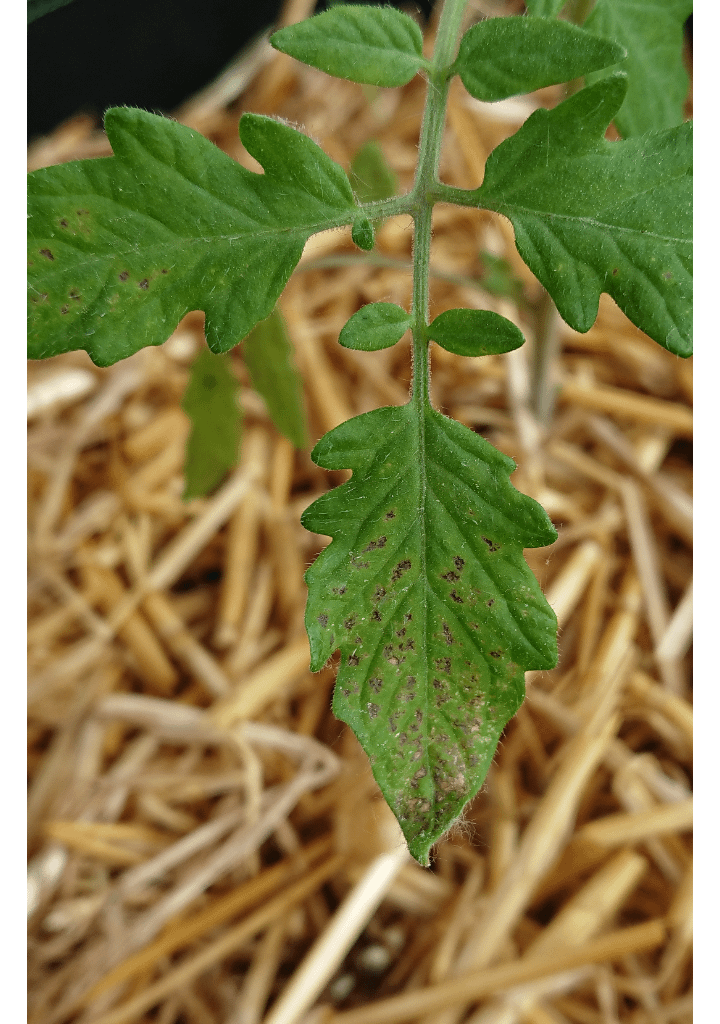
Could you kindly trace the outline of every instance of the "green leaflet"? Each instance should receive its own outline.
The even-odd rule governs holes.
[[[366,305],[351,316],[342,329],[339,336],[339,343],[345,348],[367,351],[375,351],[390,347],[398,342],[409,328],[412,322],[411,316],[403,309],[395,304],[378,302]]]
[[[523,701],[525,669],[554,667],[556,660],[556,620],[522,554],[523,548],[549,545],[557,536],[548,516],[535,501],[517,491],[508,479],[516,464],[469,429],[416,402],[400,407],[378,409],[350,420],[327,434],[313,449],[312,459],[327,469],[352,468],[352,479],[311,504],[301,519],[305,528],[335,538],[305,574],[309,587],[306,623],[311,645],[311,668],[317,671],[338,648],[342,654],[333,706],[335,714],[351,726],[369,757],[376,780],[401,825],[413,856],[427,865],[430,846],[443,834],[482,785],[503,727]]]
[[[352,5],[338,5],[329,10],[278,31],[271,36],[270,42],[278,50],[331,75],[360,83],[386,87],[402,86],[411,80],[421,67],[429,66],[422,53],[422,34],[420,28],[408,15],[389,7],[364,7]]]
[[[206,495],[220,483],[226,473],[237,464],[241,430],[241,412],[237,401],[238,382],[229,366],[229,357],[215,355],[204,346],[193,363],[188,384],[182,402],[182,407],[190,419],[192,424],[186,447],[184,500]]]
[[[459,74],[468,92],[477,99],[484,101],[498,101],[514,95],[530,92],[549,85],[567,81],[616,63],[626,56],[623,47],[606,39],[600,39],[581,28],[565,22],[515,16],[489,19],[474,24],[462,38],[458,56],[450,72]]]
[[[616,127],[622,136],[627,138],[647,131],[668,128],[682,123],[684,103],[688,93],[688,78],[682,58],[683,25],[692,10],[692,0],[598,0],[584,26],[589,30],[615,39],[627,48],[629,56],[623,66],[629,81],[626,98],[615,118]],[[587,78],[590,84],[601,76],[594,74]]]
[[[489,157],[482,186],[471,194],[478,205],[505,215],[512,221],[519,253],[551,295],[565,321],[580,332],[588,331],[597,317],[600,292],[608,292],[633,323],[672,353],[687,357],[692,352],[692,124],[614,143],[604,139],[604,131],[623,101],[626,85],[624,75],[615,75],[577,93],[551,111],[536,110],[516,134],[497,147]]]
[[[28,355],[38,359],[84,347],[97,365],[109,365],[148,345],[162,344],[188,310],[205,310],[207,343],[214,352],[228,351],[271,312],[311,233],[353,222],[359,213],[345,172],[309,138],[274,119],[246,113],[240,121],[240,139],[265,169],[264,175],[247,171],[195,131],[167,119],[131,108],[109,109],[104,122],[115,156],[44,168],[29,175],[29,275],[30,316]]]
[[[244,340],[242,347],[244,360],[249,372],[253,387],[263,398],[271,418],[277,429],[299,449],[305,448],[309,440],[303,402],[302,381],[291,360],[292,348],[280,310],[275,309],[268,318],[257,325]]]
[[[353,224],[352,229],[352,238],[354,243],[361,249],[365,251],[370,251],[374,247],[375,241],[375,236],[373,224],[368,218],[357,218]]]
[[[453,309],[440,314],[430,325],[427,332],[429,338],[445,349],[456,354],[471,357],[505,353],[521,346],[525,339],[519,328],[502,316],[489,310]]]

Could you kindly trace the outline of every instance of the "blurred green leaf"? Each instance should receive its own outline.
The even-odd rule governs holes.
[[[227,472],[237,464],[241,432],[241,414],[237,399],[238,382],[230,367],[229,356],[214,354],[204,346],[191,367],[190,379],[182,401],[182,408],[191,420],[191,429],[186,448],[184,500],[205,496],[219,484]]]
[[[585,25],[590,31],[615,39],[627,48],[628,57],[621,67],[628,75],[628,90],[624,101],[614,120],[619,133],[625,138],[649,131],[672,127],[682,123],[684,106],[688,91],[688,76],[683,63],[683,25],[692,10],[692,0],[598,0]],[[608,71],[591,74],[586,81],[591,83],[606,75]]]
[[[308,446],[308,433],[303,403],[302,381],[292,362],[292,348],[281,312],[276,308],[267,319],[258,324],[243,342],[243,356],[251,378],[252,385],[263,398],[271,418],[277,429],[300,450]]]
[[[364,203],[379,201],[394,196],[397,191],[397,180],[396,176],[387,163],[380,146],[375,140],[369,140],[357,152],[352,162],[349,178],[353,190],[359,201]]]
[[[504,259],[484,251],[480,251],[479,258],[483,268],[482,285],[485,290],[494,295],[510,298],[519,305],[523,302],[523,288],[522,283],[513,273],[510,264]]]

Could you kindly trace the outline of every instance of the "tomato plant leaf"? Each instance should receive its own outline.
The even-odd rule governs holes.
[[[682,123],[684,103],[688,94],[688,76],[682,59],[683,25],[692,10],[692,0],[598,0],[584,25],[590,31],[615,39],[627,48],[628,58],[622,69],[628,73],[628,90],[624,101],[614,120],[619,133],[625,138],[652,130],[668,128]],[[599,72],[588,76],[588,84],[599,79]]]
[[[351,480],[316,500],[303,514],[303,526],[334,538],[306,573],[309,590],[306,619],[311,649],[311,668],[317,671],[338,648],[342,655],[333,704],[334,713],[351,726],[369,757],[376,780],[401,825],[413,856],[427,865],[429,850],[482,785],[503,727],[522,702],[526,669],[553,667],[556,661],[556,620],[523,556],[523,548],[549,545],[557,535],[547,515],[535,501],[517,491],[508,479],[516,464],[470,430],[424,403],[374,410],[342,424],[317,442],[312,459],[327,469],[351,468]]]
[[[626,77],[617,74],[581,91],[552,110],[536,110],[516,134],[497,147],[488,158],[483,185],[472,194],[478,205],[507,216],[513,224],[519,253],[553,298],[562,317],[578,332],[587,332],[597,317],[600,292],[608,292],[635,325],[674,354],[688,356],[692,349],[692,123],[627,140],[610,142],[603,135],[625,96]]]
[[[446,310],[432,321],[428,329],[428,337],[446,350],[456,354],[470,357],[505,353],[521,346],[525,339],[519,328],[502,316],[489,310],[463,309]]]
[[[421,67],[427,66],[422,49],[423,42],[420,27],[407,15],[391,7],[365,7],[340,4],[324,12],[275,32],[269,40],[276,49],[328,74],[360,83],[385,87],[402,86],[411,80]]]
[[[345,348],[367,351],[375,351],[390,347],[399,341],[411,325],[412,318],[405,310],[393,303],[378,302],[365,305],[346,322],[339,335],[339,343]]]
[[[241,412],[238,403],[239,384],[229,365],[229,357],[213,354],[204,346],[191,366],[190,377],[181,405],[191,422],[191,430],[186,444],[184,501],[206,495],[219,484],[227,472],[237,465],[241,431]]]
[[[143,347],[163,343],[188,310],[205,310],[207,343],[214,352],[226,351],[241,341],[255,324],[270,314],[311,233],[354,221],[360,214],[345,172],[305,135],[269,117],[245,113],[240,122],[240,137],[247,150],[264,167],[264,175],[243,168],[197,132],[172,121],[137,109],[112,108],[104,121],[115,156],[43,168],[29,175],[29,357],[40,358],[83,347],[98,365],[109,365]]]
[[[516,16],[492,18],[476,23],[463,35],[458,55],[451,71],[458,74],[469,93],[479,101],[496,101],[554,84],[571,80],[587,73],[615,64],[626,56],[623,47],[607,39],[602,39],[568,22]]]
[[[308,445],[308,434],[303,401],[302,380],[292,362],[292,347],[284,320],[277,307],[270,316],[255,327],[245,339],[242,345],[244,361],[248,369],[253,387],[263,398],[271,418],[277,429],[300,450]]]

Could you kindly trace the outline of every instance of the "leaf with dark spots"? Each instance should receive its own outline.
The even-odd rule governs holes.
[[[306,621],[310,641],[312,670],[319,670],[339,647],[341,659],[333,706],[336,715],[351,726],[369,757],[376,780],[402,827],[414,857],[427,865],[430,848],[481,787],[502,729],[523,700],[525,670],[553,667],[556,659],[556,621],[523,557],[523,548],[549,544],[557,536],[547,516],[533,500],[517,491],[508,480],[515,464],[478,435],[427,406],[412,404],[375,410],[339,426],[322,439],[311,454],[315,462],[329,470],[352,469],[350,480],[316,500],[303,514],[303,524],[311,531],[334,538],[306,573],[309,590]],[[353,632],[343,629],[350,606],[357,618]],[[317,620],[326,614],[334,636]],[[381,708],[375,719],[368,712],[369,703]],[[377,545],[379,523],[383,523],[383,545]],[[493,595],[491,608],[477,594]],[[493,552],[482,537],[492,538]],[[355,552],[363,552],[361,567]]]
[[[245,113],[240,122],[240,139],[265,170],[262,174],[249,171],[195,131],[169,119],[135,109],[113,107],[104,118],[114,156],[45,167],[28,176],[28,230],[31,255],[43,254],[28,274],[29,295],[48,292],[49,303],[31,303],[28,342],[30,358],[41,358],[84,347],[97,365],[109,365],[146,346],[164,343],[187,311],[204,310],[207,341],[213,353],[223,353],[241,342],[257,323],[268,317],[301,255],[307,238],[316,232],[354,222],[359,212],[346,173],[304,134],[269,117]],[[62,319],[58,315],[69,290],[75,287],[85,298]],[[113,302],[118,281],[129,283],[121,303]]]

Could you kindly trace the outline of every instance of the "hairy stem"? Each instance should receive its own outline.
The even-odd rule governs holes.
[[[427,331],[429,312],[429,284],[432,225],[432,209],[435,199],[449,82],[449,71],[455,56],[463,15],[467,0],[445,0],[438,26],[432,63],[429,75],[428,90],[420,137],[417,169],[412,194],[415,202],[414,217],[412,331],[413,337],[413,401],[421,405],[429,401],[429,361]]]

